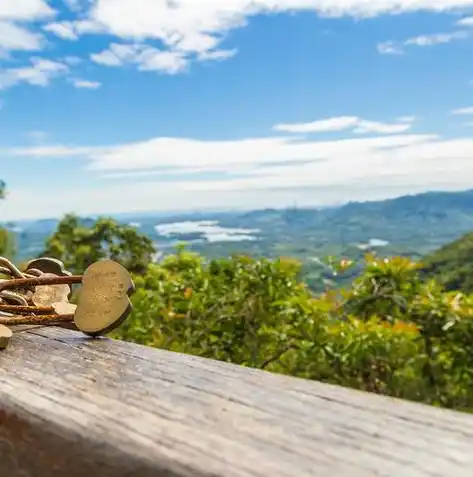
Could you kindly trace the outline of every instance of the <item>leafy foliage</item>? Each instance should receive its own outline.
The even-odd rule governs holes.
[[[116,337],[143,344],[321,381],[457,409],[473,411],[473,391],[471,384],[473,369],[473,357],[467,352],[469,340],[473,339],[473,299],[460,293],[447,293],[435,282],[423,283],[418,272],[418,265],[405,258],[380,260],[373,256],[366,257],[365,271],[350,287],[339,293],[331,291],[314,298],[305,284],[299,282],[300,264],[287,259],[259,260],[243,257],[206,261],[196,254],[181,249],[176,256],[168,257],[162,264],[150,266],[147,274],[136,278],[138,290],[133,299],[135,308],[133,315],[116,333]],[[347,264],[341,261],[339,268],[343,271]]]
[[[55,233],[47,239],[45,249],[39,256],[48,256],[60,259],[64,262],[67,268],[76,271],[82,271],[96,261],[105,258],[110,258],[120,263],[132,272],[139,273],[145,271],[151,261],[155,251],[152,240],[146,236],[139,234],[133,227],[120,224],[109,218],[100,218],[95,221],[85,221],[70,213],[64,217],[59,224]]]
[[[14,234],[10,232],[7,228],[0,227],[0,255],[9,258],[13,258],[16,252],[16,243]],[[0,180],[0,200],[5,200],[7,193],[6,183],[2,180]]]
[[[48,242],[48,251],[53,251],[70,266],[81,268],[105,255],[120,260],[133,273],[137,291],[133,297],[134,309],[132,316],[113,334],[117,338],[169,350],[191,354],[304,378],[318,380],[368,391],[465,411],[473,412],[473,354],[468,351],[473,338],[473,297],[460,292],[447,291],[435,280],[424,281],[421,265],[405,257],[386,258],[368,254],[361,267],[353,261],[329,259],[327,265],[335,276],[350,275],[357,266],[363,272],[342,290],[330,290],[316,296],[302,280],[303,266],[296,260],[288,258],[260,259],[239,255],[228,258],[207,259],[180,246],[175,255],[168,255],[158,264],[150,264],[151,245],[134,231],[124,229],[108,219],[99,219],[88,228],[73,216],[67,216]]]
[[[16,250],[15,236],[7,229],[2,227],[0,229],[0,255],[11,259],[15,256]]]

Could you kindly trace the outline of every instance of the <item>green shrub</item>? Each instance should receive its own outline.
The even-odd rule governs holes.
[[[299,279],[300,264],[290,259],[260,260],[243,257],[205,261],[203,257],[181,250],[176,255],[167,257],[160,265],[151,265],[145,275],[135,277],[138,292],[133,296],[134,311],[131,317],[116,333],[116,337],[137,343],[263,369],[270,371],[347,386],[367,391],[443,406],[466,410],[473,410],[473,389],[470,385],[473,371],[473,357],[467,350],[473,336],[473,298],[457,293],[447,293],[434,281],[424,283],[417,272],[418,265],[404,258],[381,261],[372,256],[367,257],[364,275],[355,280],[351,288],[314,297]],[[346,263],[341,262],[339,270],[347,269]]]

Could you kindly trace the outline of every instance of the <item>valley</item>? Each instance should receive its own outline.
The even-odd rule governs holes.
[[[339,207],[323,208],[307,208],[269,209],[244,212],[193,213],[183,214],[128,214],[124,217],[114,216],[117,220],[135,227],[154,241],[157,252],[156,259],[174,251],[177,245],[185,243],[188,248],[209,258],[214,258],[236,254],[273,258],[283,256],[293,257],[304,262],[304,278],[314,290],[319,290],[328,285],[333,285],[331,272],[323,262],[328,256],[342,257],[358,261],[368,252],[375,252],[382,256],[396,255],[419,259],[473,230],[473,190],[458,192],[433,192],[377,202],[351,203]],[[41,253],[46,238],[53,233],[58,223],[55,218],[35,221],[21,221],[5,224],[15,235],[18,249],[16,260],[24,261]],[[93,219],[83,218],[85,223]],[[352,273],[346,280],[354,278]]]

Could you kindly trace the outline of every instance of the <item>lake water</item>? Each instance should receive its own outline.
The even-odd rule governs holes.
[[[386,247],[389,243],[390,242],[384,240],[373,238],[371,239],[370,239],[368,243],[364,244],[359,244],[358,247],[362,250],[366,250],[372,248]]]
[[[160,235],[166,237],[181,235],[197,234],[201,236],[203,241],[214,242],[234,242],[252,240],[257,240],[258,236],[254,236],[261,231],[255,229],[233,228],[220,226],[218,221],[205,221],[189,221],[161,224],[155,226],[156,232]]]

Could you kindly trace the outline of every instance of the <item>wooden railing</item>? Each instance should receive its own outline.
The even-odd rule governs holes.
[[[91,340],[74,331],[50,327],[16,332],[8,349],[0,353],[0,476],[11,477],[294,477],[425,477],[473,477],[473,416],[438,409],[319,383],[281,376],[237,366],[105,339]]]

